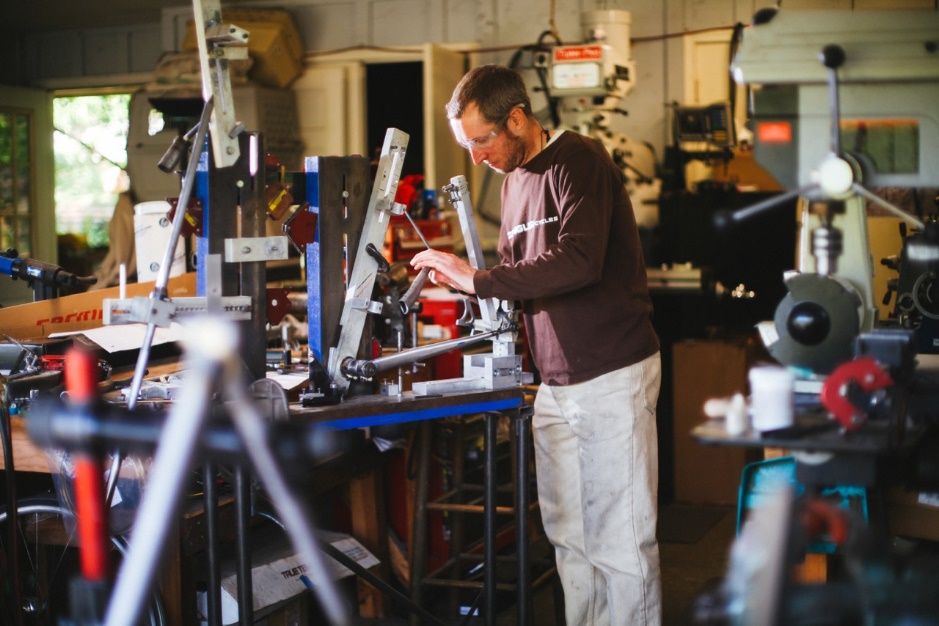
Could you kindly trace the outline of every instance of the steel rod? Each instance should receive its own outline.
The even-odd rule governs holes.
[[[370,378],[379,372],[388,370],[399,366],[413,363],[445,353],[455,349],[478,343],[507,331],[507,329],[498,329],[464,337],[443,341],[368,360],[351,360],[342,365],[342,373],[349,376]]]
[[[194,183],[197,164],[208,131],[209,119],[213,106],[213,101],[210,96],[204,104],[198,125],[195,143],[186,170],[172,225],[171,233],[150,299],[161,299],[166,297],[166,289],[178,239],[185,221],[185,214]],[[132,379],[127,402],[129,408],[133,409],[136,405],[143,378],[145,373],[155,330],[155,322],[148,322],[144,340],[141,345]]]

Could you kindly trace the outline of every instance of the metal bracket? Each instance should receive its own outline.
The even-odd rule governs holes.
[[[225,239],[225,261],[229,263],[279,260],[288,259],[287,236],[272,236],[268,237],[248,237]]]
[[[236,26],[223,23],[219,0],[193,0],[194,17],[196,21],[194,28],[197,40],[201,70],[203,97],[207,101],[211,96],[215,103],[210,124],[214,160],[217,168],[224,168],[235,164],[241,155],[237,137],[244,128],[236,120],[229,71],[229,61],[248,59],[247,43],[249,32]]]
[[[502,389],[532,382],[532,375],[523,371],[521,356],[515,354],[515,332],[506,330],[493,337],[493,353],[463,355],[463,377],[434,381],[414,382],[411,387],[415,395],[425,395],[480,390]],[[457,210],[464,239],[469,263],[476,269],[485,269],[485,264],[469,194],[468,185],[464,176],[451,177],[451,184],[442,189],[449,194],[451,202]],[[481,319],[471,321],[477,330],[493,330],[504,327],[514,329],[514,324],[505,325],[502,318],[514,316],[514,310],[506,307],[498,298],[478,299]]]
[[[466,247],[466,252],[469,263],[475,269],[480,270],[485,269],[485,263],[474,215],[474,211],[470,197],[467,179],[462,175],[451,178],[451,184],[444,187],[443,191],[450,195],[450,200],[457,212]],[[478,302],[483,325],[487,329],[494,328],[496,321],[499,304],[496,298],[481,300]]]
[[[370,304],[379,262],[366,251],[370,244],[376,248],[381,248],[392,215],[396,209],[394,200],[410,135],[394,128],[389,128],[386,133],[374,184],[346,294],[346,298],[340,320],[341,330],[338,344],[330,350],[327,370],[331,380],[345,393],[351,382],[342,375],[340,369],[343,361],[357,358],[367,314],[372,308]]]
[[[209,310],[208,297],[196,297],[176,298],[170,301],[139,296],[131,299],[103,299],[103,325],[112,325],[138,323],[146,323],[165,328],[186,318],[207,314]],[[221,298],[222,309],[220,313],[229,320],[250,320],[253,308],[251,298],[247,296],[231,296]]]
[[[523,371],[521,356],[515,354],[515,335],[514,311],[497,298],[479,300],[482,320],[467,320],[481,333],[402,351],[395,354],[368,360],[356,360],[354,352],[347,352],[340,357],[335,349],[330,355],[330,373],[334,382],[348,387],[350,379],[360,378],[371,379],[381,371],[418,361],[426,356],[433,356],[485,340],[493,341],[493,351],[489,354],[464,355],[464,377],[444,380],[412,383],[414,395],[424,395],[479,390],[490,390],[508,388],[531,382],[533,376]],[[465,178],[459,175],[451,180],[452,184],[443,189],[451,194],[451,201],[457,208],[471,266],[484,270],[485,265]],[[352,312],[364,314],[373,283],[369,283],[369,291],[347,297],[344,317]],[[357,349],[361,333],[355,335]],[[360,250],[369,244],[360,242]],[[371,267],[377,262],[372,258],[369,262]],[[360,266],[359,256],[356,261],[356,269]]]

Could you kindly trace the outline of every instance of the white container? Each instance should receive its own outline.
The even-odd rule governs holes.
[[[791,426],[794,420],[794,374],[788,369],[781,366],[761,365],[750,368],[749,379],[751,394],[751,403],[752,425],[755,430],[760,431],[774,430]]]
[[[728,405],[725,415],[725,429],[729,436],[739,436],[746,432],[749,428],[749,418],[746,400],[741,393],[737,393],[732,398]]]
[[[135,231],[135,250],[137,269],[137,283],[154,282],[158,276],[172,230],[172,224],[167,215],[171,208],[170,203],[165,201],[149,201],[135,205],[134,227]],[[175,249],[169,277],[174,277],[184,274],[186,270],[185,257],[185,244],[180,236]]]

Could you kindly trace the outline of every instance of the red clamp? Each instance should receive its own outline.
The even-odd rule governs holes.
[[[871,357],[864,357],[844,363],[836,368],[828,377],[823,385],[820,397],[823,404],[828,410],[841,424],[847,430],[855,430],[861,427],[866,420],[866,413],[851,403],[845,395],[848,383],[853,383],[865,391],[870,392],[887,387],[894,384],[892,377]]]
[[[288,296],[289,290],[285,288],[269,288],[267,291],[267,298],[266,309],[267,321],[272,325],[276,325],[280,323],[292,307]]]

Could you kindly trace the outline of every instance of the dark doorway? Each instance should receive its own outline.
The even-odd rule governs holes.
[[[423,104],[423,62],[402,62],[398,63],[375,63],[367,65],[367,99],[368,145],[373,157],[379,154],[388,128],[393,127],[409,134],[409,142],[401,175],[424,175]]]

